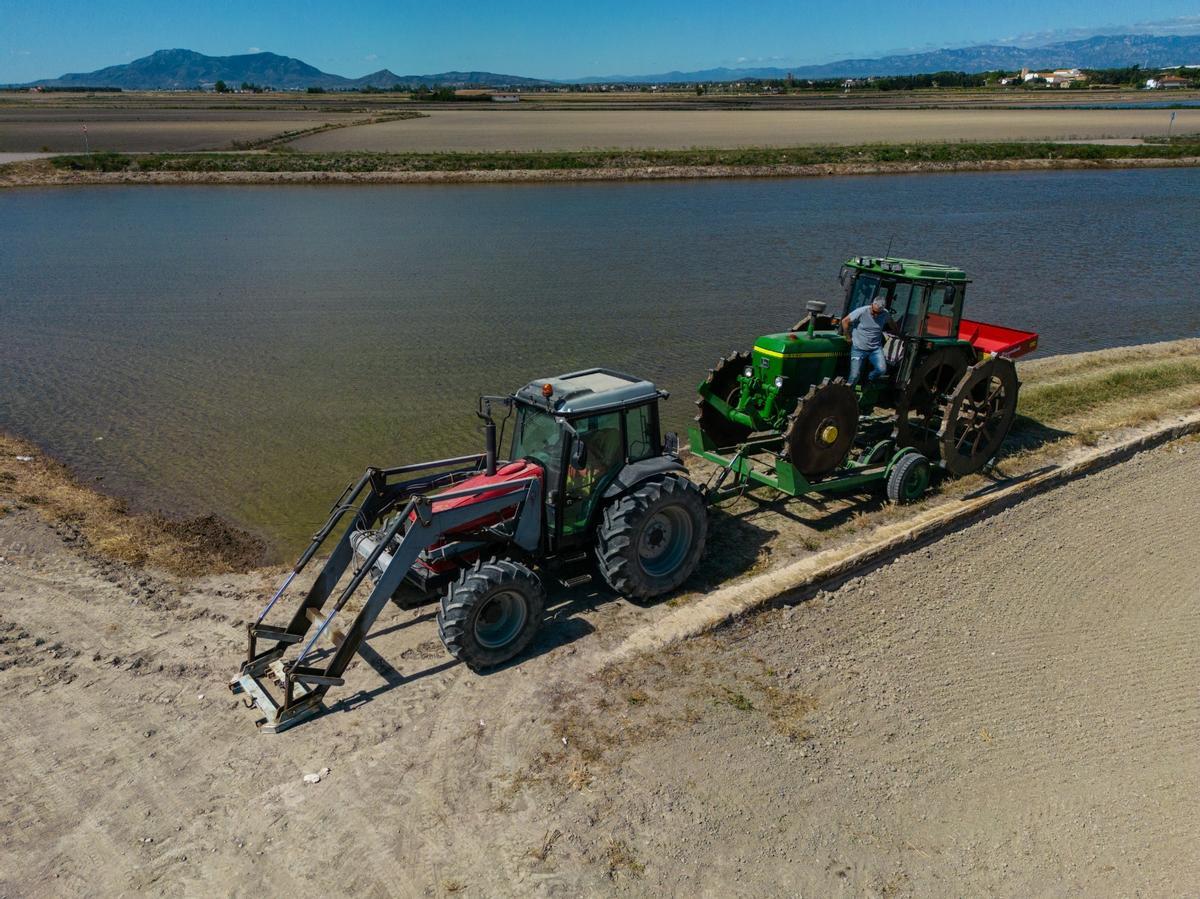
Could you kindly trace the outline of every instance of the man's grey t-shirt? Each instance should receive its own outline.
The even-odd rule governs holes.
[[[883,309],[877,317],[872,314],[869,304],[853,311],[847,316],[847,320],[852,323],[852,345],[855,350],[871,351],[882,348],[884,329],[891,319],[890,311]]]

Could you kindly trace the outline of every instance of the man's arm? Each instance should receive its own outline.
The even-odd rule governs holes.
[[[841,324],[841,328],[842,332],[846,337],[850,336],[851,329],[856,317],[860,310],[855,310],[843,317]]]

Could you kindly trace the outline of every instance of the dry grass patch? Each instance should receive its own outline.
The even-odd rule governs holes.
[[[624,872],[636,877],[644,874],[645,866],[638,858],[634,851],[626,841],[611,837],[603,853],[608,866],[608,872],[610,876],[615,878],[618,874]]]

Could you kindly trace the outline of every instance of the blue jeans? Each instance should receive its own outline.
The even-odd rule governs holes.
[[[877,348],[873,350],[863,350],[851,347],[849,381],[851,385],[858,383],[861,372],[862,364],[864,359],[869,361],[871,368],[869,381],[876,381],[885,377],[887,372],[887,366],[882,348]]]

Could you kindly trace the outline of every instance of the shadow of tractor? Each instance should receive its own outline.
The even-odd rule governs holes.
[[[1037,420],[1018,413],[1014,420],[1010,431],[1002,446],[999,456],[1001,461],[1005,457],[1016,453],[1036,450],[1069,437],[1075,436],[1074,432],[1067,431],[1049,426]]]

